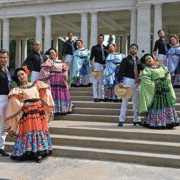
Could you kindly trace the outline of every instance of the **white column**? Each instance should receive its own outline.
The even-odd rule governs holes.
[[[162,4],[160,3],[156,3],[158,4],[154,4],[154,32],[153,41],[155,44],[155,41],[159,39],[157,31],[162,29]]]
[[[136,8],[132,8],[134,9],[131,9],[131,30],[130,34],[131,32],[130,37],[130,44],[136,43],[135,44],[137,43],[137,12]]]
[[[27,40],[22,40],[22,64],[27,57]]]
[[[50,47],[51,49],[51,16],[47,15],[45,17],[45,25],[44,40],[44,52],[46,52]]]
[[[1,18],[0,20],[0,49],[2,49],[1,46],[1,24],[2,26],[1,22]]]
[[[88,17],[87,12],[85,12],[81,14],[81,39],[82,39],[84,43],[83,46],[86,48],[88,48]]]
[[[118,35],[115,36],[115,41],[117,48],[117,52],[120,52],[120,36]]]
[[[98,12],[91,12],[91,35],[90,44],[90,48],[95,45],[97,44],[98,30]]]
[[[42,17],[40,16],[36,16],[36,41],[39,41],[42,45]]]
[[[21,40],[16,40],[16,55],[15,64],[15,68],[17,68],[21,67],[21,63],[22,65],[21,60]]]
[[[122,36],[122,53],[126,55],[127,55],[127,36],[128,35],[124,34]]]
[[[55,48],[58,52],[58,39],[60,38],[56,37],[53,39],[53,48]]]
[[[138,9],[137,26],[137,43],[139,47],[138,52],[137,54],[140,59],[145,53],[150,53],[151,51],[151,18],[151,5],[149,4],[145,4],[147,5],[138,5]]]
[[[3,19],[3,49],[6,49],[9,53],[9,19]]]

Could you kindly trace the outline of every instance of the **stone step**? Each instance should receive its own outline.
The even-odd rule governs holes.
[[[89,102],[81,101],[72,101],[74,105],[74,107],[82,108],[80,107],[89,108],[104,108],[115,109],[119,109],[121,108],[121,104],[123,103],[117,102],[97,102],[99,103],[92,101],[87,101]],[[132,102],[129,102],[128,105],[128,109],[132,109]]]
[[[132,124],[124,124],[123,127],[118,127],[116,123],[97,122],[81,121],[73,121],[64,120],[60,121],[52,121],[50,127],[50,133],[53,134],[69,135],[76,136],[88,136],[93,137],[114,138],[119,138],[123,139],[140,140],[158,141],[165,142],[176,142],[180,143],[180,126],[176,127],[172,130],[168,130],[168,129],[164,130],[150,129],[137,125],[135,126]]]
[[[93,92],[93,87],[92,86],[90,87],[71,87],[69,88],[70,92],[75,91],[89,91]],[[174,91],[180,93],[180,88],[174,88]]]
[[[79,100],[84,101],[93,101],[93,96],[71,96],[71,100],[74,101],[81,101]],[[180,103],[180,97],[177,97],[177,103]],[[131,102],[132,102],[131,98],[130,101]]]
[[[91,91],[74,91],[70,92],[70,95],[73,96],[92,96],[93,98],[93,92]]]
[[[115,109],[119,109],[120,111],[121,105],[123,103],[117,102],[97,102],[99,103],[92,101],[87,101],[89,102],[81,101],[73,101],[74,107],[82,108],[80,107],[87,108],[102,108]],[[180,110],[180,103],[176,103],[175,106],[174,106],[176,110]],[[132,102],[129,102],[128,105],[128,109],[132,109]]]
[[[119,116],[109,115],[97,115],[81,114],[68,114],[64,116],[55,116],[54,119],[57,120],[65,120],[80,121],[84,121],[99,122],[105,122],[118,123],[119,119]],[[132,123],[132,121],[133,117],[131,116],[127,116],[126,121],[126,123]]]
[[[69,93],[71,94],[69,95],[74,96],[89,96],[93,97],[93,91],[73,91]],[[176,97],[179,98],[180,98],[180,92],[176,92]]]
[[[77,91],[81,91],[79,92],[84,91],[89,91],[93,92],[93,87],[71,87],[69,88],[70,92]]]
[[[115,115],[119,116],[120,114],[120,109],[116,109],[102,108],[82,108],[76,107],[74,108],[73,109],[73,113],[78,114],[85,114],[100,115]],[[133,116],[134,113],[132,109],[127,109],[126,116]],[[180,117],[180,111],[178,111],[176,110],[178,116]]]
[[[114,138],[91,137],[83,136],[60,135],[55,134],[51,134],[51,140],[53,145],[72,146],[82,147],[97,148],[107,149],[120,150],[136,151],[143,152],[160,153],[164,153],[180,155],[180,143],[175,143],[156,141],[134,140],[130,139]],[[7,136],[6,141],[11,142],[15,142],[15,139],[9,136]]]
[[[71,96],[71,100],[74,101],[80,101],[78,100],[85,101],[93,101],[93,97],[91,96]]]
[[[107,160],[125,162],[141,163],[143,164],[160,166],[175,167],[177,168],[180,167],[180,155],[162,154],[143,152],[134,151],[114,150],[105,149],[93,148],[81,147],[69,146],[53,145],[53,155],[63,157],[83,158],[103,160]],[[6,142],[5,150],[8,151],[12,151],[13,149],[13,142]]]

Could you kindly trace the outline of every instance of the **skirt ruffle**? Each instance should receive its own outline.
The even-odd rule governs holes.
[[[37,158],[35,157],[39,156],[47,156],[52,154],[52,145],[49,131],[46,131],[45,133],[41,130],[34,131],[30,130],[25,133],[25,134],[21,136],[19,135],[16,140],[13,148],[13,152],[11,154],[11,158],[21,160]]]
[[[55,108],[54,113],[65,113],[72,112],[72,106],[71,97],[65,81],[61,73],[56,73],[55,71],[55,75],[51,76],[50,80],[51,86],[51,91],[53,99],[55,104]]]
[[[156,84],[156,90],[153,101],[151,106],[148,110],[148,114],[146,118],[145,125],[147,127],[151,127],[155,128],[162,127],[172,128],[176,125],[179,125],[179,119],[177,115],[176,111],[172,103],[172,98],[169,93],[170,91],[169,87],[166,81],[161,81],[160,83]]]
[[[92,79],[90,70],[90,66],[89,65],[85,65],[80,69],[79,76],[80,77],[72,77],[71,82],[72,85],[81,86],[87,86],[91,84],[92,84]]]
[[[23,109],[23,114],[19,122],[19,134],[16,139],[11,157],[13,159],[19,159],[23,160],[28,159],[32,159],[33,157],[42,156],[46,156],[52,154],[52,145],[46,117],[45,112],[42,107],[42,104],[39,102],[28,102],[28,106],[26,103],[26,105]]]

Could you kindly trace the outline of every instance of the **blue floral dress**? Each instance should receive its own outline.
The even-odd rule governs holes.
[[[91,54],[89,50],[88,49],[84,49],[82,50],[76,50],[73,55],[73,64],[72,77],[71,84],[77,86],[84,86],[91,85],[92,81],[90,69],[91,69],[90,58],[90,54]]]

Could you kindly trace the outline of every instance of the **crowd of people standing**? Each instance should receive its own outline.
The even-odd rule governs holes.
[[[180,87],[180,47],[177,42],[178,38],[176,35],[170,36],[168,43],[165,39],[165,34],[163,30],[158,31],[159,38],[156,42],[154,48],[154,55],[146,54],[140,59],[137,56],[138,48],[138,44],[131,44],[129,50],[129,55],[120,54],[117,50],[116,44],[109,43],[106,48],[103,44],[104,38],[104,34],[99,34],[98,39],[98,44],[93,46],[91,51],[83,47],[83,39],[78,39],[75,43],[73,40],[73,35],[70,31],[68,34],[69,39],[64,44],[62,55],[62,60],[58,60],[58,53],[56,49],[51,48],[44,54],[41,50],[41,44],[37,40],[34,44],[34,50],[25,60],[22,67],[17,68],[15,71],[7,66],[9,58],[9,52],[3,49],[0,50],[0,146],[0,153],[4,156],[10,155],[4,151],[5,137],[5,131],[16,138],[13,151],[11,154],[11,159],[22,160],[35,158],[38,163],[42,162],[42,157],[52,154],[52,145],[48,125],[51,120],[57,115],[65,115],[72,112],[73,105],[71,99],[68,82],[68,78],[70,78],[72,87],[85,87],[93,85],[93,98],[95,103],[113,101],[115,102],[122,101],[118,126],[121,128],[126,120],[126,114],[129,98],[120,99],[115,92],[115,85],[122,89],[129,86],[132,90],[133,112],[134,112],[133,121],[134,125],[138,124],[146,127],[164,129],[166,128],[171,129],[179,125],[179,120],[174,106],[176,102],[176,98],[173,87]],[[31,72],[26,67],[31,61],[33,65],[31,75],[31,83],[27,80]],[[99,78],[92,78],[91,72],[100,72]],[[141,115],[145,116],[145,120],[142,124],[140,117]],[[17,87],[13,87],[13,82],[16,82]]]

